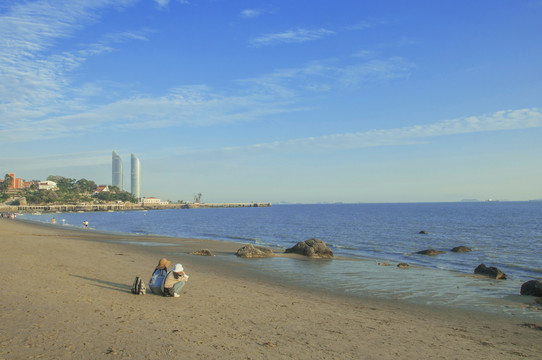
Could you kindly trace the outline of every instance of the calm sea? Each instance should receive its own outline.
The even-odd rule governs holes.
[[[299,281],[305,283],[317,273],[319,279],[313,286],[354,295],[366,295],[433,304],[499,312],[542,319],[542,312],[534,305],[525,305],[526,297],[518,296],[522,282],[542,278],[542,202],[481,202],[475,203],[357,204],[290,205],[256,208],[186,209],[127,212],[107,212],[24,215],[28,219],[49,222],[56,216],[58,226],[81,226],[86,219],[92,229],[137,234],[149,234],[232,241],[286,249],[303,240],[315,237],[324,240],[335,253],[352,259],[343,261],[299,261],[281,258],[266,259],[257,263],[232,257],[231,261],[242,262],[258,271],[282,274],[286,281]],[[499,268],[509,276],[505,281],[482,279],[470,276],[476,266],[482,263]],[[437,256],[422,256],[415,252],[430,248],[446,252]],[[403,261],[415,267],[405,270],[390,266],[379,266],[383,261],[394,265]],[[471,247],[473,252],[457,254],[450,251],[453,247],[461,245]],[[297,273],[296,280],[291,279],[291,273]]]

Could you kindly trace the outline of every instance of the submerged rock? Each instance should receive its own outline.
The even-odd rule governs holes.
[[[423,230],[418,233],[420,234],[428,234],[428,232],[424,230]]]
[[[299,242],[293,247],[285,250],[285,253],[295,253],[303,255],[310,257],[323,258],[333,258],[333,253],[331,250],[322,240],[313,238],[305,241]]]
[[[539,297],[542,297],[542,281],[538,280],[531,280],[522,284],[520,292],[521,295],[527,295]]]
[[[191,255],[208,256],[215,256],[212,253],[209,249],[200,249],[202,250],[198,250],[190,254],[193,254]]]
[[[431,256],[435,256],[436,255],[445,253],[444,251],[440,251],[433,249],[425,249],[427,250],[418,251],[417,254],[419,254]]]
[[[237,250],[236,255],[240,257],[247,258],[258,258],[271,257],[273,256],[273,252],[271,249],[263,247],[257,246],[251,245],[253,244],[248,244]]]
[[[487,276],[491,278],[498,279],[505,279],[508,277],[502,271],[495,267],[488,267],[484,264],[480,264],[474,271],[475,275],[476,274]]]
[[[397,268],[408,268],[411,266],[407,263],[399,263],[397,266]]]
[[[472,251],[472,249],[468,247],[464,246],[459,246],[455,247],[450,251],[460,253],[468,252]]]

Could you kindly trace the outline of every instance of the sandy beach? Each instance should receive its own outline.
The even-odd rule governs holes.
[[[352,298],[291,287],[272,281],[263,281],[244,269],[242,265],[191,255],[192,251],[207,248],[218,254],[234,254],[239,244],[189,239],[171,239],[178,247],[177,255],[169,258],[173,263],[182,262],[190,278],[180,298],[166,298],[150,294],[138,296],[129,293],[134,277],[139,274],[147,282],[162,253],[159,246],[147,247],[122,244],[129,236],[26,223],[16,220],[0,219],[0,269],[2,276],[0,336],[0,359],[82,359],[113,358],[156,359],[165,356],[186,359],[510,359],[539,358],[542,350],[542,327],[512,318],[369,299]],[[137,241],[161,242],[164,238],[138,236]]]

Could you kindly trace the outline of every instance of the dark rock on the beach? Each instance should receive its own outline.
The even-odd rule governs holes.
[[[329,247],[322,240],[313,238],[305,241],[299,242],[293,247],[285,250],[285,253],[295,253],[303,255],[310,257],[325,258],[329,258],[333,257],[333,253]]]
[[[472,251],[472,249],[468,247],[464,246],[457,246],[459,247],[455,247],[451,250],[452,252],[463,253]]]
[[[542,281],[538,280],[531,280],[522,284],[520,292],[521,295],[527,295],[539,297],[542,297]]]
[[[495,267],[488,267],[484,264],[480,264],[474,271],[475,274],[487,276],[491,278],[498,279],[505,279],[508,277],[502,271]]]
[[[433,249],[425,249],[427,250],[418,251],[417,254],[419,254],[431,256],[435,256],[436,255],[445,253],[444,251],[440,251]]]
[[[196,251],[192,253],[193,255],[206,256],[214,256],[210,250],[208,249],[203,249]]]
[[[428,232],[424,230],[423,230],[418,233],[420,234],[428,234]]]
[[[397,266],[397,268],[408,268],[410,267],[408,263],[399,263]]]
[[[258,258],[271,257],[273,256],[273,252],[271,249],[263,247],[257,246],[251,245],[253,244],[248,244],[237,250],[236,255],[240,257],[247,258]]]

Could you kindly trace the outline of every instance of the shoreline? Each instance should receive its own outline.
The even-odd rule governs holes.
[[[307,291],[322,292],[351,298],[370,299],[376,301],[399,301],[409,305],[436,307],[446,310],[455,310],[475,312],[495,316],[503,316],[532,321],[542,321],[542,308],[536,304],[533,297],[519,295],[520,283],[516,280],[497,280],[478,275],[417,265],[412,265],[407,269],[398,269],[394,266],[383,266],[381,262],[371,258],[336,256],[332,259],[311,259],[304,256],[291,253],[284,253],[284,248],[266,245],[274,251],[274,257],[258,259],[245,259],[235,256],[236,251],[248,243],[225,240],[179,237],[169,235],[124,233],[90,228],[86,229],[70,225],[55,224],[27,219],[18,220],[38,226],[87,235],[94,234],[94,240],[137,247],[140,251],[189,256],[189,260],[195,256],[190,253],[207,248],[215,255],[212,260],[201,257],[201,264],[211,263],[232,269],[239,276],[249,273],[258,279],[289,286],[294,289],[302,288]],[[326,270],[319,275],[321,281],[310,281],[317,271]]]
[[[248,358],[347,359],[386,359],[407,358],[430,359],[467,358],[491,358],[495,359],[536,358],[542,349],[539,325],[512,318],[465,311],[363,298],[356,298],[295,287],[263,279],[236,263],[215,261],[218,257],[201,257],[187,254],[192,249],[203,248],[210,244],[220,246],[224,254],[232,251],[231,244],[193,239],[178,239],[179,252],[169,255],[173,263],[181,261],[190,277],[180,298],[176,299],[152,295],[136,296],[129,293],[134,276],[141,275],[146,281],[165,248],[159,246],[147,247],[109,242],[128,238],[124,235],[101,234],[89,231],[65,229],[4,219],[0,219],[0,268],[5,281],[0,297],[3,317],[0,327],[0,357],[17,358],[36,356],[65,359],[74,357],[88,359],[109,355],[121,357],[152,358],[168,355],[190,358],[221,358],[244,359]],[[164,238],[138,235],[138,239],[153,242]]]

